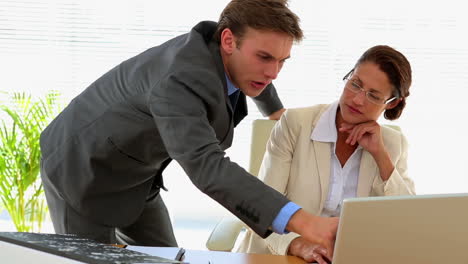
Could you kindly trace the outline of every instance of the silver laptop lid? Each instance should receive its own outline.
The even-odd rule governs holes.
[[[468,193],[462,194],[450,194],[378,197],[355,198],[344,200],[342,209],[335,247],[333,264],[400,264],[409,263],[413,264],[448,263],[468,263]]]

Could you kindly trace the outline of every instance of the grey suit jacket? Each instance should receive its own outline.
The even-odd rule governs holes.
[[[231,146],[234,126],[247,114],[245,95],[241,94],[234,113],[228,100],[225,74],[218,43],[211,40],[217,25],[213,22],[201,22],[187,34],[174,38],[159,46],[150,49],[118,65],[93,83],[70,103],[64,110],[42,133],[41,139],[43,182],[58,191],[67,203],[81,214],[101,223],[113,226],[125,226],[134,222],[141,212],[146,198],[162,186],[162,172],[172,159],[176,160],[199,189],[217,201],[241,219],[263,238],[271,233],[269,227],[279,211],[288,201],[284,196],[252,176],[226,156],[224,150]],[[262,94],[253,99],[263,114],[267,115],[283,107],[273,85],[269,85]]]

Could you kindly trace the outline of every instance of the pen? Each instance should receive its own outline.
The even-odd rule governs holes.
[[[185,251],[185,249],[184,248],[180,248],[175,258],[175,260],[180,261],[182,261],[184,257]]]
[[[128,245],[118,244],[111,244],[109,245],[114,246],[120,248],[126,248],[127,246]]]

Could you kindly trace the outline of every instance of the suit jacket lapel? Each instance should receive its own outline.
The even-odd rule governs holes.
[[[233,138],[234,120],[233,121],[234,112],[229,102],[229,98],[227,92],[227,85],[223,63],[219,48],[219,43],[213,40],[211,40],[208,45],[211,54],[217,70],[219,76],[223,84],[224,99],[225,103],[221,107],[225,107],[228,113],[230,118],[224,122],[216,122],[212,124],[213,127],[220,141],[220,145],[223,150],[228,148],[231,146]],[[245,102],[245,95],[244,100]],[[223,111],[222,109],[219,110]]]
[[[357,197],[369,196],[371,192],[373,182],[376,176],[378,176],[378,169],[376,164],[371,154],[367,151],[363,150],[361,159],[359,177],[358,182]]]
[[[320,181],[321,196],[320,205],[320,211],[321,211],[327,198],[329,186],[330,170],[330,160],[331,154],[330,143],[326,142],[313,141],[313,143],[315,154],[316,165],[318,169],[318,174]]]

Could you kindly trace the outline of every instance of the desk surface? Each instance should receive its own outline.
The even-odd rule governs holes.
[[[282,256],[259,254],[250,254],[236,253],[213,251],[190,250],[186,250],[185,255],[184,261],[193,264],[224,264],[228,263],[231,264],[258,264],[262,263],[275,264],[305,264],[306,262],[299,258],[291,256]],[[173,259],[174,252],[174,248],[156,247],[154,252],[159,256]]]

